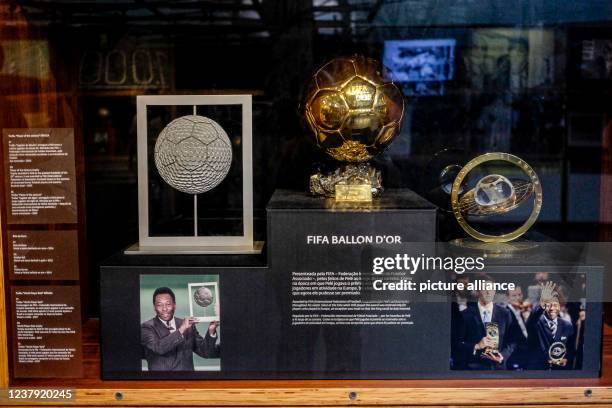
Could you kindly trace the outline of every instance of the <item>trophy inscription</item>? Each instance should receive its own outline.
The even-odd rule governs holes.
[[[372,189],[371,184],[335,184],[335,198],[336,202],[363,202],[372,201]]]

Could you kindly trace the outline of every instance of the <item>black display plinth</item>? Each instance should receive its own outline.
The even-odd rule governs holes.
[[[294,191],[278,190],[268,204],[267,253],[259,256],[117,255],[101,266],[101,322],[102,378],[107,379],[223,379],[286,378],[292,379],[473,378],[532,378],[594,377],[599,374],[601,349],[601,310],[603,266],[577,257],[582,251],[556,243],[540,243],[542,251],[509,260],[492,257],[481,260],[485,267],[470,275],[459,270],[420,267],[410,271],[393,263],[398,259],[426,260],[442,257],[456,265],[481,254],[436,242],[437,212],[434,206],[409,190],[389,190],[370,204],[348,205]],[[464,325],[467,308],[476,308],[475,295],[461,305],[455,290],[423,291],[388,285],[410,282],[417,286],[423,283],[454,282],[461,275],[475,281],[485,272],[499,282],[511,282],[523,287],[525,299],[537,302],[543,276],[565,287],[566,315],[576,327],[573,335],[558,339],[574,350],[567,369],[531,368],[524,365],[529,359],[517,353],[507,364],[474,364],[472,349],[457,346],[466,342],[466,329],[476,337],[483,324]],[[177,292],[175,317],[185,317],[193,313],[185,306],[194,300],[192,285],[218,284],[216,295],[221,304],[220,355],[208,361],[193,354],[195,371],[148,371],[143,346],[142,325],[156,317],[151,294],[156,287],[168,286]],[[493,321],[499,320],[507,292],[497,291]],[[515,327],[512,336],[501,335],[507,343],[522,331]],[[209,326],[199,322],[198,329],[203,334]],[[160,355],[173,351],[160,348]]]
[[[318,264],[334,268],[339,264],[350,267],[350,260],[358,257],[364,247],[370,244],[376,245],[393,246],[400,242],[433,242],[436,238],[436,207],[412,191],[406,189],[386,190],[381,197],[374,199],[372,203],[354,204],[337,203],[332,199],[314,197],[305,193],[287,190],[276,190],[267,207],[268,217],[268,250],[270,264],[273,268],[278,261],[280,268],[298,257],[314,267]]]
[[[261,335],[261,320],[269,317],[274,320],[274,294],[270,292],[269,276],[264,255],[125,255],[121,253],[105,261],[101,266],[101,360],[103,379],[157,379],[250,378],[260,371],[273,372],[275,350],[268,337]],[[156,316],[151,294],[153,288],[165,286],[171,288],[176,294],[176,317],[183,318],[191,314],[189,308],[188,283],[217,282],[221,314],[220,338],[221,358],[213,360],[216,366],[209,364],[198,365],[198,356],[194,355],[195,370],[189,371],[148,371],[144,365],[145,357],[141,336],[141,324]],[[203,337],[209,323],[203,322],[195,326]],[[200,359],[200,363],[210,362]],[[245,338],[251,339],[245,343]]]
[[[377,326],[382,319],[401,319],[402,312],[395,310],[384,312],[386,305],[368,310],[366,305],[371,296],[367,282],[371,273],[370,256],[378,251],[393,252],[407,242],[434,242],[436,237],[436,207],[410,190],[388,190],[371,203],[357,204],[336,203],[333,199],[316,198],[301,192],[277,190],[268,204],[268,236],[270,267],[277,280],[277,289],[282,321],[280,365],[292,372],[307,372],[309,376],[356,377],[371,377],[374,373],[385,376],[403,371],[402,365],[413,362],[402,349],[392,346],[398,342],[418,347],[424,339],[405,327]],[[432,304],[430,311],[444,319],[445,311],[444,306]],[[347,280],[356,286],[346,289]],[[445,350],[445,345],[441,342],[438,347]]]

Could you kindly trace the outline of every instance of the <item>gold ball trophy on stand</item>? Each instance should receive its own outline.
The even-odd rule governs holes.
[[[451,242],[456,245],[473,249],[481,249],[491,253],[506,254],[516,251],[534,248],[536,244],[525,240],[517,241],[520,237],[530,229],[537,219],[542,206],[542,189],[540,181],[537,175],[530,165],[518,157],[507,153],[494,152],[481,155],[471,160],[458,172],[451,189],[451,204],[454,215],[461,228],[472,238],[460,238]],[[484,219],[488,217],[499,216],[510,213],[520,207],[526,205],[529,199],[533,201],[531,211],[526,219],[521,225],[511,231],[495,234],[482,232],[478,230],[468,222],[468,217]],[[471,188],[466,184],[470,173],[476,170],[481,170],[482,165],[493,165],[497,162],[496,173],[488,173],[473,183]],[[519,178],[497,174],[503,171],[499,164],[512,165],[515,169],[510,173],[516,173],[516,168],[523,174],[523,178]]]
[[[317,70],[309,81],[304,101],[304,115],[310,131],[309,140],[331,157],[342,164],[330,173],[317,173],[310,177],[310,193],[320,196],[333,197],[338,201],[350,202],[371,201],[382,192],[381,174],[367,162],[376,155],[385,150],[399,133],[404,110],[403,96],[399,88],[384,74],[379,61],[359,56],[347,58],[337,58],[330,61]]]

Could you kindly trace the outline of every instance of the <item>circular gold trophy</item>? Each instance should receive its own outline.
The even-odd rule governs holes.
[[[560,366],[565,366],[567,362],[565,358],[567,353],[567,349],[566,345],[562,342],[555,342],[550,345],[548,352],[549,356],[549,363],[552,367],[553,365]]]
[[[542,190],[540,181],[534,170],[523,160],[513,154],[495,152],[481,155],[468,162],[458,173],[452,185],[451,192],[451,203],[453,212],[457,221],[464,231],[474,239],[483,243],[496,244],[499,251],[504,252],[530,248],[534,245],[513,243],[504,245],[521,237],[535,222],[540,212],[542,204]],[[510,232],[493,235],[483,233],[471,226],[467,220],[468,216],[484,217],[505,214],[524,204],[529,198],[533,198],[533,207],[529,216],[519,227]],[[462,194],[467,176],[471,171],[486,163],[496,161],[509,163],[519,168],[527,176],[527,180],[521,179],[511,179],[499,174],[490,174],[483,177],[470,189]],[[481,249],[495,249],[490,246],[480,244],[463,239],[452,241],[457,245]]]
[[[370,166],[367,162],[388,147],[399,132],[404,110],[404,103],[401,91],[383,72],[379,61],[359,56],[333,59],[318,69],[310,79],[303,104],[304,116],[310,131],[309,140],[341,164],[335,171],[327,174],[320,173],[312,175],[310,181],[310,192],[316,195],[334,197],[341,201],[371,201],[372,195],[377,196],[382,190],[380,173]]]

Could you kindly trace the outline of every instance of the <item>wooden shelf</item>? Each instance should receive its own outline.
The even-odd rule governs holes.
[[[261,406],[396,405],[523,405],[612,404],[612,327],[608,326],[604,328],[602,377],[595,379],[535,379],[485,380],[481,379],[463,380],[247,380],[149,381],[100,381],[99,339],[99,324],[97,320],[89,320],[84,326],[84,378],[71,380],[52,379],[38,380],[12,380],[11,387],[43,388],[76,388],[76,397],[74,401],[62,402],[62,405],[89,406],[111,405],[182,406]]]

